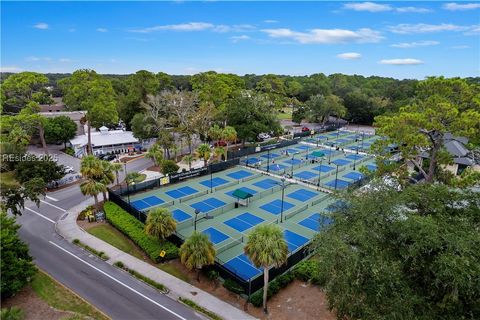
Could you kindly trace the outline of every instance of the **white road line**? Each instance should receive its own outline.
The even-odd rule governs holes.
[[[58,202],[59,200],[55,198],[51,197],[47,195],[46,194],[46,198],[53,201]]]
[[[62,208],[57,206],[45,201],[41,200],[39,201],[45,204],[49,205],[63,212],[66,212],[66,210]]]
[[[107,273],[103,271],[89,263],[80,258],[74,254],[53,242],[49,240],[49,244],[50,243],[71,256],[87,265],[97,271],[114,281],[123,286],[142,297],[156,305],[169,312],[174,315],[180,319],[185,320],[187,320],[173,311],[160,304],[152,299],[148,297],[131,287],[118,280]]]
[[[26,210],[30,211],[46,220],[54,224],[55,224],[55,221],[45,216],[40,213],[33,210],[27,207],[25,207],[25,211]]]

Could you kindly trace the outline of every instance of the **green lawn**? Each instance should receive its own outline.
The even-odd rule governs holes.
[[[277,115],[277,119],[282,120],[290,120],[292,117],[292,108],[284,108],[283,111],[285,112],[279,112]]]
[[[143,182],[146,178],[146,174],[141,174],[136,178],[135,178],[133,182],[138,183]]]
[[[120,232],[109,224],[99,224],[99,225],[89,228],[87,232],[106,242],[119,249],[142,260],[144,259],[144,255],[143,255],[141,250],[135,246],[130,240]]]
[[[144,261],[144,256],[141,250],[129,241],[127,237],[109,224],[100,224],[90,228],[86,231],[93,235],[117,248]],[[153,264],[158,268],[186,282],[190,282],[188,276],[181,271],[177,269],[174,265],[166,263]]]
[[[31,286],[35,293],[50,306],[59,310],[68,311],[77,313],[66,319],[100,319],[105,320],[109,318],[68,289],[57,282],[43,271],[39,271],[32,281]]]
[[[0,173],[0,180],[2,187],[9,187],[18,186],[19,184],[15,177],[15,173],[12,171],[8,171],[10,172],[4,172]]]

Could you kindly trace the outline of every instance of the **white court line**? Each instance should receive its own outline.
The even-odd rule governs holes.
[[[57,206],[45,201],[41,200],[39,201],[43,203],[44,203],[53,207],[63,212],[66,212],[66,210],[62,208]]]
[[[114,281],[123,286],[142,297],[156,305],[169,312],[179,318],[183,320],[187,320],[188,319],[184,318],[173,311],[169,309],[150,298],[141,293],[135,289],[127,285],[113,277],[112,276],[96,267],[80,258],[74,254],[53,242],[49,240],[49,244],[50,243],[68,254],[92,268],[97,271]]]
[[[33,210],[27,207],[25,207],[25,211],[26,210],[30,211],[46,220],[54,224],[55,224],[55,221],[45,216],[40,213]]]
[[[59,200],[55,198],[51,197],[47,195],[46,194],[46,198],[53,201],[58,202]]]

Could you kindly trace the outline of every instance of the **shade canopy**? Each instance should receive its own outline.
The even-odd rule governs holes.
[[[325,155],[323,152],[319,151],[313,151],[311,155],[315,157],[324,157]]]
[[[231,194],[235,197],[244,200],[249,198],[253,196],[253,195],[245,191],[240,189],[237,189]]]

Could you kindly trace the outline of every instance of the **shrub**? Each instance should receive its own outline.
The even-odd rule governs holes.
[[[74,244],[78,245],[80,242],[80,240],[78,239],[74,239],[73,241],[73,245]]]
[[[262,306],[263,302],[263,290],[259,290],[250,296],[250,303],[256,307],[258,307]]]
[[[121,208],[117,205],[111,202],[106,202],[104,205],[104,209],[107,221],[117,229],[123,233],[142,249],[150,258],[152,260],[157,263],[162,259],[159,254],[162,250],[166,252],[164,259],[174,259],[178,257],[178,248],[173,244],[165,240],[161,241],[144,233],[144,225],[134,217]]]
[[[124,263],[120,261],[116,261],[113,265],[122,269],[126,268],[125,267]]]
[[[202,313],[206,315],[211,319],[216,320],[222,320],[222,318],[216,314],[198,305],[190,299],[179,297],[179,300],[188,306],[189,306],[195,310]]]
[[[245,292],[244,291],[243,288],[238,285],[237,283],[230,279],[226,279],[223,285],[226,289],[237,294],[241,294]]]
[[[219,275],[218,271],[214,270],[209,270],[207,273],[207,275],[208,279],[212,281],[216,281],[218,279]]]
[[[68,146],[65,150],[64,148],[64,152],[68,155],[73,156],[75,155],[75,152],[73,148],[69,147]]]
[[[138,279],[146,283],[159,290],[163,293],[167,294],[169,293],[169,289],[164,285],[155,281],[132,269],[124,268],[127,271],[133,276]]]
[[[7,308],[2,308],[1,311],[0,319],[3,320],[20,320],[24,319],[24,312],[23,310],[19,308],[14,306],[15,307]]]
[[[172,160],[163,160],[161,164],[161,171],[164,175],[168,175],[176,173],[179,169],[179,166]]]
[[[317,260],[309,259],[310,260],[305,260],[298,263],[295,267],[293,271],[296,278],[303,281],[308,282],[310,282],[314,284],[320,284],[319,267],[318,262]]]
[[[283,288],[285,287],[293,281],[295,277],[291,271],[287,271],[287,272],[277,277],[269,283],[267,294],[267,300],[277,293]],[[262,306],[263,302],[263,288],[250,295],[250,301],[254,306],[258,307]]]

